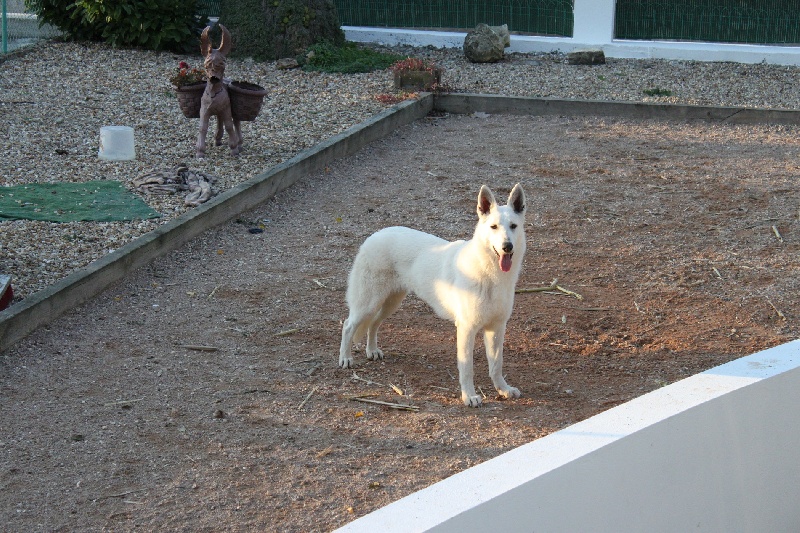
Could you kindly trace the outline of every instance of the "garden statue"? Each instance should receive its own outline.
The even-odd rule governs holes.
[[[204,65],[207,79],[206,86],[201,99],[199,135],[196,147],[196,158],[205,158],[206,142],[206,136],[211,116],[217,116],[217,131],[215,139],[217,147],[222,144],[223,126],[228,135],[228,144],[233,156],[238,155],[242,145],[240,120],[233,117],[229,92],[224,77],[226,62],[226,55],[230,52],[232,45],[232,39],[230,33],[223,25],[219,24],[222,34],[222,39],[218,49],[212,49],[209,33],[212,27],[206,27],[203,31],[201,37],[201,52],[205,58]]]

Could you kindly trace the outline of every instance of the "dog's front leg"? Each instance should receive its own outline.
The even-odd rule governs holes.
[[[500,395],[505,398],[519,398],[521,394],[517,388],[509,386],[505,380],[503,374],[503,348],[505,329],[505,323],[492,328],[487,327],[484,332],[484,341],[488,363],[490,377],[496,389]]]
[[[473,356],[476,331],[473,329],[457,325],[457,358],[462,401],[466,406],[475,407],[481,406],[482,400],[480,396],[476,394],[474,383]]]

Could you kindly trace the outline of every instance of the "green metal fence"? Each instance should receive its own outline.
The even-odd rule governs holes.
[[[58,30],[50,26],[40,27],[38,19],[35,15],[27,11],[24,4],[24,0],[0,0],[0,52],[4,53],[32,43],[42,38],[48,38],[60,35]]]
[[[677,40],[759,44],[800,44],[800,3],[796,0],[616,0],[616,16],[615,37],[623,39],[652,40]]]
[[[426,29],[464,30],[474,28],[479,22],[494,25],[507,24],[510,31],[521,33],[572,37],[573,28],[573,0],[456,0],[452,1],[436,0],[334,0],[342,25],[357,26]]]

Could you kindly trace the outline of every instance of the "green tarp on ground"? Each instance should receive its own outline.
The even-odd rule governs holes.
[[[0,187],[0,221],[20,219],[59,222],[90,221],[119,221],[154,218],[162,216],[152,209],[140,198],[125,188],[119,181],[93,181],[82,183],[45,183]]]

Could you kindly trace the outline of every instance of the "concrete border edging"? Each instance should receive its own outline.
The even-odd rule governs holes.
[[[800,438],[800,414],[795,407],[800,400],[800,339],[732,361],[656,390],[452,476],[360,518],[336,530],[341,533],[394,532],[459,533],[465,531],[493,530],[515,532],[546,531],[639,532],[704,531],[795,531],[800,520],[796,504],[800,499],[800,463],[797,459],[796,444]]]
[[[320,169],[333,160],[351,155],[372,141],[382,138],[398,128],[427,115],[433,107],[433,95],[427,94],[418,99],[405,101],[301,153],[289,160],[228,190],[204,204],[178,217],[155,230],[138,238],[54,284],[34,294],[0,313],[0,352],[4,351],[39,327],[49,323],[60,315],[93,297],[135,269],[173,250],[207,230],[225,222],[267,200],[302,177]]]
[[[740,124],[763,123],[788,124],[800,124],[800,110],[793,110],[696,105],[601,101],[590,100],[500,96],[494,95],[462,93],[448,93],[435,96],[434,108],[438,111],[462,114],[481,112],[492,114],[595,116],[609,116],[638,119],[687,120],[705,120]]]

